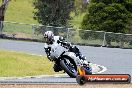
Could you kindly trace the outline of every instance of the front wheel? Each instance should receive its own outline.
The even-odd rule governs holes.
[[[63,69],[70,77],[75,78],[77,75],[77,67],[75,62],[74,61],[74,60],[67,58],[62,58],[64,59],[60,61],[60,64]]]

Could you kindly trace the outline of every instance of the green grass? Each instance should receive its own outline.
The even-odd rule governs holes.
[[[54,73],[52,66],[53,68],[53,63],[50,62],[46,57],[42,56],[38,56],[26,54],[24,53],[12,52],[0,50],[0,77],[7,77],[16,76],[14,77],[21,76],[29,76],[38,75],[51,74],[55,74],[55,71]]]
[[[6,11],[5,17],[5,21],[17,22],[21,23],[34,24],[38,24],[37,20],[35,20],[33,19],[34,13],[33,15],[34,7],[32,1],[34,0],[11,0],[9,3],[8,7]],[[71,13],[71,15],[73,18],[73,19],[69,21],[71,25],[73,25],[74,28],[79,28],[81,25],[82,20],[84,15],[86,14],[84,13],[82,13],[76,16],[75,17],[74,13]],[[0,5],[2,1],[3,0],[0,0]]]
[[[33,34],[32,26],[31,25],[19,24],[14,24],[8,23],[4,23],[4,32],[17,33],[19,32],[20,33]]]
[[[9,3],[8,7],[6,11],[5,17],[5,21],[19,22],[22,23],[34,24],[38,24],[38,22],[37,21],[33,19],[34,13],[33,15],[34,8],[32,2],[34,0],[11,0]]]
[[[9,3],[8,7],[5,14],[5,21],[16,22],[30,24],[38,24],[37,20],[35,20],[33,19],[34,13],[33,15],[34,7],[32,1],[34,0],[11,0]],[[33,32],[32,27],[31,25],[19,24],[5,23],[4,26],[4,31],[2,32],[6,32],[12,34],[12,33],[15,34],[19,33],[17,34],[24,33],[29,35],[24,35],[25,37],[28,36],[32,36]],[[84,13],[81,14],[77,16],[76,16],[73,14],[70,15],[74,18],[73,19],[69,21],[74,28],[79,28],[81,25],[82,20],[84,15],[86,14]],[[0,0],[0,4],[1,2],[3,0]]]

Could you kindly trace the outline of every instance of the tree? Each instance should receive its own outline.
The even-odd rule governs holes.
[[[74,9],[75,15],[78,15],[80,13],[85,12],[87,7],[88,3],[89,0],[75,0],[74,5]]]
[[[130,20],[132,17],[131,12],[132,14],[132,3],[128,0],[91,0],[90,4],[89,5],[87,11],[88,9],[88,13],[84,16],[82,24],[82,29],[93,30],[97,30],[113,32],[118,32],[125,33],[129,30],[127,26],[130,24]]]
[[[38,22],[44,25],[59,26],[66,26],[70,17],[69,15],[74,5],[74,0],[34,0],[34,1],[33,3],[36,10],[34,13],[34,19],[38,20]]]
[[[5,12],[7,8],[8,4],[10,0],[2,0],[2,3],[0,7],[0,34],[2,34],[3,26],[3,24]]]

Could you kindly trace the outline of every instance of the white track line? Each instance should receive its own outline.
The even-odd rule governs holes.
[[[106,71],[108,69],[106,67],[98,65],[98,67],[102,67],[102,70],[97,73],[102,73]]]

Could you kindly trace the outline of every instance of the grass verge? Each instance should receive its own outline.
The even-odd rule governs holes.
[[[0,50],[0,77],[18,77],[22,76],[20,77],[27,76],[40,75],[51,74],[55,74],[55,71],[54,73],[52,66],[53,68],[53,63],[50,62],[46,57],[42,56],[38,56],[26,54],[25,53],[13,52],[8,51]]]
[[[38,24],[38,22],[37,21],[33,19],[34,14],[33,13],[34,9],[33,2],[32,4],[33,0],[11,0],[9,3],[7,10],[5,14],[5,20],[7,21],[18,22],[23,23],[34,24]]]

